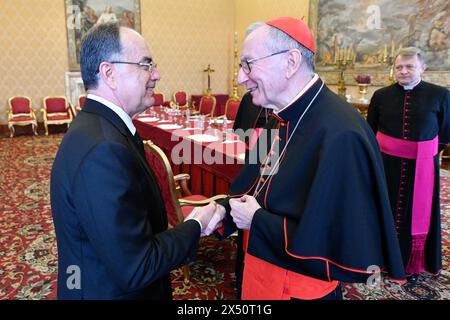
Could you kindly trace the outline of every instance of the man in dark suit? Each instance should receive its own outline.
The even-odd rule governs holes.
[[[51,178],[51,202],[58,247],[58,299],[172,299],[169,271],[193,260],[201,233],[205,234],[205,230],[213,214],[215,205],[211,204],[201,210],[196,210],[181,224],[169,230],[163,200],[154,175],[146,161],[142,144],[131,119],[153,104],[153,90],[160,77],[143,37],[133,30],[113,24],[102,24],[93,28],[84,39],[81,48],[81,73],[88,95],[83,109],[73,122],[61,144],[53,166]]]

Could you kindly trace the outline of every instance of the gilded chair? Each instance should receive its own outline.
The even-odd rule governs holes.
[[[186,91],[180,90],[178,91],[173,93],[173,102],[180,107],[184,107],[188,106],[188,95]]]
[[[87,97],[85,94],[83,94],[79,96],[77,100],[77,104],[76,109],[77,113],[81,111],[84,105],[85,101]]]
[[[209,116],[213,116],[215,111],[216,103],[216,99],[214,96],[210,95],[205,95],[200,99],[199,108],[199,113],[202,114]]]
[[[239,109],[240,103],[241,100],[237,98],[232,97],[228,99],[225,105],[225,114],[224,112],[225,117],[229,120],[233,120],[234,121],[236,117],[238,109]]]
[[[154,106],[157,107],[159,106],[163,106],[164,100],[164,94],[162,93],[155,93],[153,94],[154,102]]]
[[[203,206],[213,201],[227,197],[225,195],[219,195],[209,198],[202,195],[193,195],[188,188],[187,181],[191,177],[187,174],[179,174],[174,176],[169,160],[162,149],[156,146],[152,141],[148,140],[144,142],[144,148],[147,161],[152,169],[154,173],[162,194],[166,209],[169,227],[173,227],[182,222],[191,213],[195,206]],[[183,266],[184,281],[188,283],[190,276],[189,265]]]
[[[37,135],[37,121],[36,116],[31,104],[31,98],[24,96],[16,96],[9,98],[8,103],[9,107],[8,112],[8,127],[10,131],[10,135],[11,139],[15,133],[14,125],[23,126],[31,125],[34,135]]]
[[[43,98],[43,107],[41,110],[43,117],[45,131],[45,135],[48,135],[48,125],[61,125],[66,124],[68,128],[73,118],[73,112],[71,104],[67,101],[66,97],[62,96],[51,96]]]

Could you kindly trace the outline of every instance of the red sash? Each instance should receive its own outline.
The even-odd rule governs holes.
[[[242,289],[242,300],[288,300],[292,298],[307,300],[322,298],[334,290],[339,285],[339,281],[323,281],[284,269],[247,253],[249,232],[244,230],[243,237],[243,246],[245,254]]]
[[[438,153],[438,136],[431,140],[423,141],[411,141],[394,138],[378,132],[377,137],[382,152],[397,157],[416,160],[415,177],[413,195],[412,222],[411,230],[412,238],[412,248],[411,255],[405,270],[407,274],[418,274],[425,270],[425,257],[424,253],[425,243],[429,229],[430,224],[435,177],[434,158]]]

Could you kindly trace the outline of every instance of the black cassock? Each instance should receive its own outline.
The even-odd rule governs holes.
[[[251,129],[259,128],[264,127],[268,120],[271,110],[267,109],[257,106],[252,103],[252,97],[249,91],[243,95],[240,103],[233,126],[234,130],[240,129],[244,131]],[[241,140],[244,140],[244,136],[240,134]],[[236,133],[240,133],[239,131]]]
[[[246,163],[238,176],[230,187],[230,194],[236,196],[243,194],[253,195],[261,177],[266,183],[259,183],[260,190],[257,200],[262,207],[256,211],[252,221],[247,253],[283,268],[321,280],[338,280],[346,282],[365,282],[370,275],[370,267],[377,266],[394,279],[404,279],[404,271],[388,197],[381,156],[373,132],[356,110],[332,92],[318,79],[311,88],[289,107],[277,115],[273,114],[266,125],[266,129],[276,129],[268,132],[267,145],[271,146],[275,138],[279,141],[279,151],[283,150],[287,140],[291,139],[281,160],[279,170],[275,174],[260,176],[262,159],[255,164]],[[227,212],[224,235],[230,234],[236,227],[232,221],[229,204],[224,202]],[[252,149],[259,151],[264,137],[260,136],[258,148]],[[275,165],[276,155],[270,159],[270,166]],[[305,113],[306,108],[317,93],[317,97]],[[294,133],[294,128],[302,115],[304,116]],[[250,153],[247,163],[253,157]]]
[[[443,150],[450,141],[450,94],[448,89],[422,81],[411,90],[406,90],[397,83],[376,91],[371,100],[368,112],[368,121],[374,132],[379,132],[392,137],[412,141],[424,141],[431,140],[438,136],[439,142],[439,151]],[[411,254],[412,244],[411,230],[413,191],[415,175],[415,167],[416,161],[382,153],[383,157],[390,200],[402,253],[403,261],[406,268]],[[430,227],[425,244],[425,263],[426,270],[434,274],[439,273],[442,267],[441,254],[441,232],[439,190],[439,165],[438,154],[434,158],[435,177]]]

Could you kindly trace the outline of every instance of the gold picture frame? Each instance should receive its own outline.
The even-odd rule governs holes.
[[[423,76],[424,80],[448,87],[450,86],[450,59],[447,54],[450,47],[450,38],[443,28],[449,24],[450,3],[436,0],[427,1],[428,5],[424,7],[423,1],[415,0],[394,1],[390,0],[362,0],[356,1],[334,0],[310,0],[309,13],[309,24],[316,41],[316,70],[330,84],[337,84],[339,77],[339,72],[334,62],[336,58],[336,47],[349,48],[355,52],[354,66],[346,69],[344,76],[345,82],[349,84],[355,84],[354,78],[356,74],[371,74],[373,85],[385,85],[388,81],[391,61],[400,46],[404,47],[413,46],[419,47],[424,53],[426,63],[428,67]]]
[[[88,31],[91,27],[98,23],[111,22],[117,21],[122,25],[132,28],[139,32],[141,28],[140,0],[65,0],[66,14],[66,25],[68,44],[69,66],[70,71],[80,71],[79,57],[80,47],[82,38]]]

